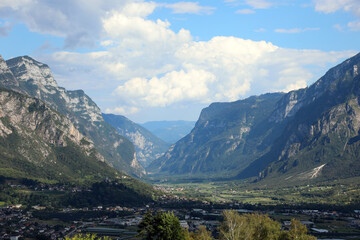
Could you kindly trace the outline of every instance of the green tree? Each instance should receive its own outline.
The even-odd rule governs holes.
[[[244,230],[245,224],[242,220],[239,214],[233,210],[226,210],[222,212],[224,219],[220,226],[219,231],[220,235],[220,239],[229,240],[239,240],[244,234]]]
[[[191,236],[193,240],[213,240],[213,238],[211,232],[207,230],[205,226],[201,225],[202,226],[199,226],[197,230],[196,229],[195,233],[191,233],[190,236]]]
[[[138,229],[139,234],[143,239],[150,240],[154,239],[159,240],[185,240],[185,233],[181,226],[180,227],[180,222],[178,218],[171,212],[158,213],[153,217],[149,211],[139,225],[139,231]]]
[[[225,210],[223,214],[224,219],[219,228],[220,240],[291,240],[295,239],[300,240],[315,240],[316,238],[307,234],[307,230],[305,226],[301,224],[298,220],[292,220],[292,224],[289,231],[281,231],[281,224],[273,220],[266,215],[252,214],[247,214],[239,215],[236,211],[232,210]]]
[[[139,236],[145,237],[145,239],[150,240],[152,239],[152,237],[155,233],[155,232],[154,228],[152,224],[153,220],[153,217],[150,211],[149,210],[145,216],[144,216],[143,220],[139,223],[138,228],[139,228],[138,233],[139,231]]]
[[[283,231],[282,233],[281,240],[289,240],[287,239],[296,240],[316,240],[316,237],[309,235],[307,235],[307,229],[305,225],[301,224],[299,220],[293,219],[291,221],[291,226],[289,231]]]

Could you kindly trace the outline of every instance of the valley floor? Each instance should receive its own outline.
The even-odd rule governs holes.
[[[319,204],[342,205],[355,205],[360,203],[360,178],[351,178],[343,180],[336,180],[332,182],[319,182],[315,184],[284,186],[279,185],[277,186],[265,185],[260,182],[250,184],[244,181],[218,182],[214,181],[210,182],[185,183],[157,183],[156,187],[161,190],[180,197],[187,197],[200,200],[204,200],[214,202],[235,202],[253,204],[273,205],[290,204]]]

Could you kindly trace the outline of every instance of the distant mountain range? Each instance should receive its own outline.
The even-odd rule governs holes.
[[[133,122],[124,116],[111,114],[102,114],[104,120],[118,130],[120,134],[128,138],[135,146],[137,159],[143,167],[147,167],[152,161],[158,158],[167,151],[170,145],[159,138],[152,133],[148,130],[140,125]]]
[[[91,142],[96,150],[98,155],[109,165],[122,172],[137,176],[141,176],[145,174],[143,167],[137,161],[133,144],[126,138],[120,135],[114,127],[104,121],[100,110],[96,104],[81,90],[73,91],[69,91],[58,86],[48,66],[33,59],[27,56],[15,58],[5,61],[0,57],[0,86],[40,100],[70,120],[78,131],[82,135]],[[6,121],[6,116],[2,116],[4,117],[2,121]],[[31,162],[33,158],[27,159]]]
[[[177,121],[152,121],[141,124],[144,127],[150,131],[156,136],[166,142],[170,144],[173,144],[188,134],[192,130],[195,125],[195,121],[186,121],[181,120]]]
[[[250,178],[254,181],[297,184],[302,182],[325,181],[360,176],[360,53],[331,69],[321,78],[309,87],[287,93],[272,93],[256,96],[230,103],[214,103],[203,110],[195,126],[193,122],[179,121],[148,122],[141,126],[122,116],[103,114],[97,106],[82,90],[72,91],[59,87],[54,79],[48,66],[26,56],[5,61],[0,57],[0,175],[8,177],[26,177],[49,181],[81,181],[120,177],[123,173],[140,177],[146,174],[144,167],[153,176],[169,176],[183,178],[216,179],[229,180]]]
[[[165,175],[188,177],[234,179],[251,178],[257,181],[277,181],[298,183],[304,181],[317,181],[360,176],[360,53],[331,69],[321,78],[308,88],[292,91],[286,94],[276,93],[261,95],[230,103],[214,103],[203,110],[193,130],[185,137],[172,146],[164,156],[156,160],[147,168],[148,172]]]

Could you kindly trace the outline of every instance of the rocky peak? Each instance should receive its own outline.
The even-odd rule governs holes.
[[[80,114],[81,117],[90,121],[94,124],[94,122],[99,122],[104,121],[102,115],[100,108],[96,105],[96,103],[92,101],[92,99],[85,94],[83,90],[67,91],[65,89],[62,95],[66,102],[67,108],[71,109],[74,112]]]
[[[36,86],[36,90],[32,90],[32,88],[25,87],[25,92],[29,95],[41,99],[51,106],[64,114],[69,115],[66,111],[72,111],[81,117],[92,122],[92,123],[102,121],[101,111],[97,105],[81,90],[69,91],[63,88],[59,87],[51,72],[50,68],[46,65],[35,60],[28,56],[23,56],[8,60],[6,63],[9,68],[16,78],[21,84]],[[68,110],[62,110],[58,102],[64,102],[63,107]]]
[[[50,88],[48,87],[58,88],[57,82],[55,80],[48,65],[39,62],[27,56],[23,56],[8,60],[6,63],[16,78],[20,81],[25,81],[23,82],[31,81],[40,88]]]
[[[334,67],[329,70],[326,74],[313,84],[309,87],[302,89],[292,91],[287,94],[279,101],[277,106],[273,113],[269,119],[270,122],[280,122],[287,118],[294,116],[299,109],[303,106],[313,102],[324,94],[332,84],[338,80],[342,81],[341,80],[348,77],[353,78],[358,75],[358,69],[360,66],[360,53],[353,57]]]
[[[81,90],[69,91],[61,87],[59,87],[53,76],[49,67],[45,64],[39,62],[27,56],[23,56],[11,59],[2,64],[4,69],[9,68],[8,75],[0,74],[0,86],[11,89],[41,100],[51,107],[67,117],[73,122],[75,127],[85,136],[93,141],[99,153],[105,157],[107,163],[122,171],[137,175],[139,168],[134,169],[132,162],[137,161],[133,156],[134,149],[132,143],[120,135],[114,129],[104,121],[99,108],[94,101]],[[9,81],[10,77],[17,83],[17,87],[10,84]]]

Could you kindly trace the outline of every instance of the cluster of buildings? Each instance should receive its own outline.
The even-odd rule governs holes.
[[[142,221],[142,217],[149,211],[155,212],[164,211],[172,211],[180,220],[180,225],[190,231],[194,231],[201,225],[206,226],[209,231],[216,233],[219,224],[222,217],[222,212],[226,209],[234,209],[240,213],[238,214],[251,213],[255,210],[244,209],[238,204],[231,205],[227,204],[214,206],[207,202],[194,202],[168,198],[156,203],[150,203],[144,207],[102,206],[98,206],[91,208],[72,209],[68,208],[58,210],[63,214],[73,215],[77,213],[100,213],[93,215],[97,217],[85,219],[79,219],[56,225],[52,225],[45,221],[40,221],[34,217],[36,211],[51,211],[40,206],[34,206],[25,210],[21,204],[0,208],[0,239],[6,239],[13,240],[26,238],[33,239],[59,239],[79,233],[90,233],[107,234],[115,236],[132,236],[136,235],[136,227]],[[258,210],[256,212],[272,216],[279,215],[281,216],[283,227],[289,227],[291,216],[302,216],[303,220],[301,223],[307,226],[312,233],[327,234],[330,230],[317,227],[317,224],[310,219],[342,219],[347,222],[348,228],[359,229],[360,234],[360,210],[355,210],[354,212],[345,214],[338,211],[308,210],[302,210],[287,209],[283,210],[262,211]]]
[[[27,238],[34,239],[59,239],[64,237],[72,231],[75,227],[74,225],[66,227],[58,225],[51,225],[39,223],[39,222],[34,220],[31,211],[25,211],[15,206],[9,206],[5,208],[0,208],[0,239],[5,239],[14,240]]]

